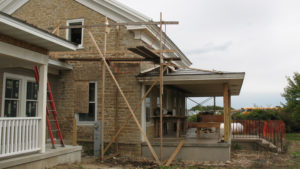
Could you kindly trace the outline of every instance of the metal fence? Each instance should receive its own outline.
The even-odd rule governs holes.
[[[284,143],[285,137],[285,123],[281,120],[233,120],[232,123],[232,137],[234,138],[255,139],[263,139],[271,143],[282,150],[283,150]]]

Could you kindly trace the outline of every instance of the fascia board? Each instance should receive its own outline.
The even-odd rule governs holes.
[[[8,25],[18,29],[25,32],[33,35],[51,42],[55,43],[71,50],[76,50],[77,48],[77,46],[73,44],[51,35],[41,30],[39,30],[24,23],[18,21],[10,17],[4,16],[5,15],[0,15],[0,22],[1,22]]]

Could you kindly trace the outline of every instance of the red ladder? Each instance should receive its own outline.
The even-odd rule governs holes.
[[[46,121],[48,130],[51,140],[52,144],[52,148],[55,148],[55,142],[53,134],[53,131],[56,131],[58,136],[60,140],[61,145],[64,147],[64,143],[60,128],[58,123],[57,116],[57,112],[54,101],[50,85],[49,81],[47,79],[47,91],[48,101],[46,107]],[[56,130],[52,130],[51,125],[49,118],[50,112],[52,112],[53,120],[51,120],[51,122],[53,121],[55,122]],[[39,83],[39,73],[37,65],[36,67],[35,65],[34,70],[35,78],[38,83]],[[51,109],[49,111],[48,104],[49,102],[50,104]]]

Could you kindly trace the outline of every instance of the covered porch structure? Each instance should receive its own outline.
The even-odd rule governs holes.
[[[187,123],[187,117],[186,108],[182,111],[176,111],[176,113],[164,114],[163,117],[164,130],[163,141],[163,158],[164,160],[168,159],[181,141],[184,140],[184,143],[181,149],[176,156],[177,159],[207,161],[225,161],[230,159],[231,131],[231,115],[230,108],[232,95],[239,95],[242,85],[245,73],[243,72],[224,72],[184,69],[177,69],[175,70],[171,70],[164,74],[163,83],[164,81],[164,95],[167,99],[162,100],[167,102],[163,108],[172,111],[168,108],[171,108],[178,110],[177,107],[181,105],[178,102],[168,103],[168,100],[172,100],[179,95],[169,95],[167,89],[183,93],[185,108],[186,106],[186,98],[191,97],[223,97],[224,112],[222,121],[204,121],[193,123]],[[159,75],[159,72],[155,69],[141,74],[138,78],[139,82],[146,86],[151,84]],[[177,122],[174,131],[177,133],[170,136],[168,131],[164,127],[168,128],[170,124],[165,124],[171,117],[182,120]],[[197,137],[197,128],[204,128],[219,128],[218,132],[205,134]],[[159,152],[160,140],[158,135],[154,134],[151,140],[151,143],[156,151]],[[143,142],[142,151],[143,156],[150,157],[151,155],[147,147]],[[224,125],[223,133],[220,135],[220,125]],[[154,123],[154,133],[156,133],[157,127],[155,127],[158,123]],[[145,127],[147,131],[152,129],[149,127]],[[173,106],[168,106],[168,104],[173,104]],[[146,131],[150,134],[152,132]]]
[[[49,59],[49,51],[59,51],[76,50],[77,46],[56,36],[49,33],[10,16],[0,12],[0,106],[0,168],[43,168],[53,166],[58,164],[64,160],[60,160],[61,157],[69,157],[63,162],[71,162],[80,161],[81,147],[68,146],[62,149],[49,149],[50,146],[46,145],[46,116],[47,94],[47,86],[48,74],[59,74],[60,70],[72,69],[71,65]],[[39,84],[35,81],[33,67],[37,65],[39,72]]]

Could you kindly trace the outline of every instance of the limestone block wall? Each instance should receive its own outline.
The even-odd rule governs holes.
[[[73,0],[53,0],[49,1],[31,0],[14,13],[13,16],[21,19],[36,26],[48,31],[48,27],[55,27],[59,25],[66,25],[67,20],[76,19],[84,19],[84,25],[103,24],[106,17],[82,5]],[[102,86],[101,74],[102,74],[101,62],[93,61],[66,61],[74,66],[72,71],[61,71],[56,88],[55,96],[57,101],[56,102],[64,138],[68,140],[72,140],[72,124],[74,116],[74,98],[75,89],[74,82],[80,80],[98,81],[98,104],[97,120],[101,120]],[[147,69],[153,67],[153,63],[129,64],[112,64],[112,69],[132,108],[136,106],[141,97],[141,84],[135,79],[141,70]],[[112,137],[116,131],[114,122],[115,112],[118,111],[118,118],[117,123],[121,126],[129,114],[129,111],[124,101],[119,94],[118,103],[118,107],[116,104],[116,96],[117,88],[107,72],[105,83],[105,120],[104,124],[105,132],[105,141],[108,142]],[[134,47],[140,45],[145,45],[142,41],[134,39],[134,34],[124,27],[116,28],[112,27],[108,35],[107,46],[107,51],[123,51],[130,47]],[[130,156],[135,155],[139,156],[141,153],[141,135],[135,123],[131,120],[120,136],[119,143],[125,146],[120,145],[121,154]],[[88,34],[88,30],[84,28],[83,44],[83,48],[75,52],[69,52],[62,54],[52,53],[51,56],[54,59],[65,58],[75,58],[99,57],[95,48]],[[78,126],[78,138],[81,138],[92,141],[93,139],[93,126]],[[104,28],[99,27],[89,29],[93,34],[100,48],[103,49]],[[121,53],[107,55],[110,57],[140,57],[132,53],[126,52],[119,52]],[[141,117],[141,110],[139,107],[135,114],[140,123]],[[66,30],[60,30],[59,37],[66,38]],[[108,22],[113,22],[110,18]]]

